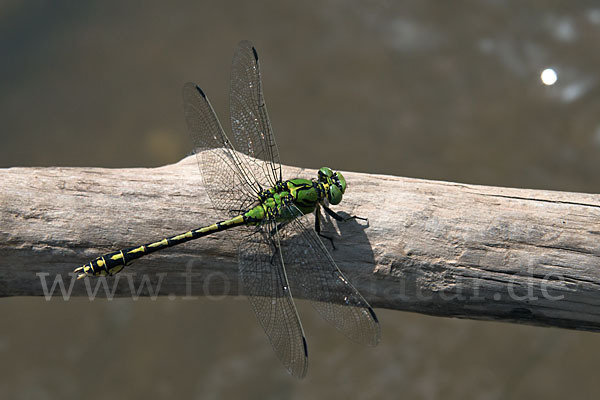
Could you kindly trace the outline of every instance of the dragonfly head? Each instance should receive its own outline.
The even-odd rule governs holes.
[[[319,182],[326,185],[327,191],[327,198],[330,204],[335,205],[339,204],[346,189],[346,182],[343,176],[340,172],[335,172],[327,167],[323,167],[319,169],[318,175],[319,177]]]

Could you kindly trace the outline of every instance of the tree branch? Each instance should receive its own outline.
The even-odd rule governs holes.
[[[498,320],[588,330],[600,330],[600,195],[491,187],[357,173],[344,173],[349,187],[337,212],[368,217],[369,223],[353,220],[337,224],[325,218],[324,232],[334,237],[336,249],[330,252],[342,270],[373,306],[444,316]],[[123,296],[174,295],[241,295],[238,278],[236,232],[217,234],[145,257],[112,278],[74,281],[71,270],[108,251],[140,244],[222,220],[213,210],[204,191],[193,155],[174,165],[149,169],[53,168],[0,168],[0,296],[44,296],[60,279],[73,296],[89,296],[99,283],[98,297]],[[284,166],[284,176],[316,177],[316,171]],[[295,297],[307,295],[290,282]],[[54,296],[61,296],[60,286],[55,287]]]

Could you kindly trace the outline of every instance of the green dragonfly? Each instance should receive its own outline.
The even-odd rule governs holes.
[[[188,82],[183,89],[184,105],[187,124],[192,137],[205,188],[216,209],[226,220],[154,242],[108,253],[76,269],[77,277],[115,275],[134,260],[156,251],[235,227],[240,230],[239,261],[240,276],[243,288],[278,357],[292,375],[301,378],[306,375],[308,355],[306,339],[293,299],[289,282],[303,291],[321,316],[349,338],[363,344],[374,346],[380,341],[380,327],[373,309],[340,271],[319,236],[328,237],[320,233],[320,208],[337,221],[345,220],[328,206],[340,204],[347,185],[342,174],[325,167],[319,169],[317,179],[296,179],[283,180],[277,147],[269,120],[261,86],[257,51],[249,41],[241,41],[233,58],[230,93],[230,109],[233,134],[232,141],[227,137],[206,95],[197,85]],[[305,221],[309,213],[315,213],[315,228]]]

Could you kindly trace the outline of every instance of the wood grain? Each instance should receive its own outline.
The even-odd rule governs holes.
[[[499,320],[586,330],[600,330],[600,195],[480,186],[360,173],[344,172],[349,185],[341,205],[333,208],[342,214],[368,217],[369,223],[352,220],[338,224],[327,220],[324,230],[335,239],[336,250],[330,251],[338,265],[373,306],[444,316]],[[203,189],[194,156],[161,168],[106,169],[100,168],[0,168],[0,296],[43,296],[60,280],[73,296],[88,296],[97,288],[96,298],[119,296],[168,296],[172,297],[241,295],[236,259],[237,243],[235,232],[227,232],[178,246],[137,261],[114,278],[74,281],[71,270],[106,252],[146,242],[213,223],[219,219]],[[316,177],[316,171],[284,166],[284,176]],[[306,296],[290,282],[295,297]],[[55,286],[54,297],[61,298],[60,286]]]

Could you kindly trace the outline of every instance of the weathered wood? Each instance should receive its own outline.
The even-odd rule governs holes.
[[[331,252],[338,265],[373,306],[445,316],[500,320],[577,329],[600,330],[600,195],[491,187],[357,173],[344,173],[349,184],[344,201],[334,209],[344,214],[368,217],[369,225],[353,220],[339,224],[327,223],[324,229],[335,237],[336,249]],[[61,280],[74,296],[89,296],[100,282],[97,297],[125,296],[168,295],[172,298],[193,295],[239,295],[235,232],[214,235],[155,254],[133,264],[115,278],[74,281],[70,273],[74,268],[107,251],[138,244],[212,223],[218,218],[204,193],[194,157],[189,157],[176,164],[152,169],[52,168],[0,168],[0,296],[38,296],[46,294],[53,283]],[[315,170],[284,167],[285,176],[316,177]],[[290,282],[296,298],[305,295]],[[58,285],[53,296],[62,298]]]

